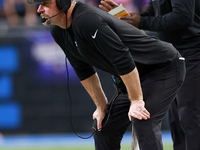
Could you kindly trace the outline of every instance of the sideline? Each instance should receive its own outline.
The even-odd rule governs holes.
[[[0,146],[1,148],[5,147],[38,147],[57,146],[61,146],[88,145],[93,145],[94,143],[93,138],[87,139],[81,139],[75,135],[73,134],[47,134],[43,135],[25,135],[1,136],[0,139]],[[163,131],[162,133],[163,143],[172,143],[171,134],[169,131]],[[129,131],[127,134],[126,132],[122,140],[122,144],[130,144],[131,142],[131,134]],[[81,136],[87,136],[90,134],[84,134]]]

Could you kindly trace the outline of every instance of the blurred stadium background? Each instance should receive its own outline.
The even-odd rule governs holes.
[[[64,54],[55,43],[52,38],[49,31],[49,27],[44,27],[40,22],[40,17],[36,12],[38,5],[28,5],[25,0],[0,0],[0,149],[13,150],[17,148],[22,149],[34,149],[35,146],[37,149],[54,149],[58,150],[65,149],[85,149],[94,149],[93,144],[93,139],[85,140],[80,139],[74,135],[70,124],[69,107],[69,99],[67,91],[67,79]],[[87,136],[91,131],[92,121],[92,114],[95,109],[94,103],[81,85],[73,70],[69,64],[70,87],[70,91],[72,98],[72,115],[74,128],[79,134]],[[141,12],[144,10],[148,0],[114,0],[118,3],[122,3],[130,13],[134,11]],[[97,69],[103,85],[104,90],[109,100],[115,92],[109,75]],[[162,131],[163,129],[163,140],[166,147],[171,147],[171,137],[169,131],[168,121],[166,116],[163,122]],[[124,147],[121,149],[130,149],[131,137],[131,127],[130,127],[122,142]],[[98,8],[99,0],[81,0]],[[147,34],[156,36],[155,33],[147,32]]]

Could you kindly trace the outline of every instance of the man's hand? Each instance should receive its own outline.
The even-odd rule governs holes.
[[[96,109],[94,113],[93,112],[93,117],[94,121],[96,118],[97,122],[97,127],[99,131],[101,130],[102,126],[102,120],[103,120],[105,116],[105,112],[108,108],[108,102],[104,92],[103,91],[99,78],[97,73],[96,73],[91,76],[87,78],[86,79],[81,81],[82,84],[89,94],[93,100],[96,106]]]
[[[132,117],[136,118],[140,120],[145,119],[145,120],[149,118],[150,118],[150,114],[146,109],[144,106],[145,106],[145,104],[143,100],[135,100],[131,101],[131,103],[128,115],[130,121],[131,121],[131,117]]]
[[[97,108],[93,114],[93,120],[95,120],[96,118],[97,122],[97,130],[100,131],[101,131],[102,127],[102,122],[105,116],[105,111],[107,110],[108,106],[108,104],[105,109],[101,109]]]
[[[141,16],[138,14],[134,12],[134,13],[129,14],[132,16],[126,16],[119,18],[122,20],[138,28]]]
[[[118,5],[118,4],[111,0],[101,0],[99,7],[100,8],[105,11],[107,12],[117,7]]]

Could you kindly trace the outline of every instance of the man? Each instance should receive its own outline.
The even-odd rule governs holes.
[[[96,110],[93,114],[93,119],[98,122],[95,126],[97,130],[94,135],[96,150],[119,150],[122,137],[128,127],[132,122],[135,128],[141,150],[163,150],[161,135],[161,131],[160,126],[163,118],[167,112],[170,105],[174,99],[176,94],[183,82],[185,74],[184,59],[174,47],[170,44],[148,36],[133,26],[99,9],[81,2],[58,0],[36,0],[41,4],[36,12],[41,13],[42,21],[44,25],[51,25],[51,33],[57,44],[61,47],[83,85],[93,100],[96,106]],[[114,78],[119,91],[121,91],[116,99],[109,104],[101,86],[99,79],[94,67],[98,68],[111,74]],[[37,1],[35,0],[28,0],[29,4]],[[107,110],[111,111],[106,114]]]
[[[186,77],[185,81],[183,85],[179,91],[175,101],[173,102],[169,112],[169,119],[173,142],[174,150],[200,150],[200,95],[200,29],[200,1],[198,0],[150,0],[146,11],[140,14],[134,13],[131,14],[131,17],[122,17],[121,19],[127,22],[140,29],[153,31],[157,32],[159,39],[172,43],[173,45],[180,53],[186,60]],[[115,2],[110,0],[101,1],[102,5],[99,7],[107,11],[117,6]]]

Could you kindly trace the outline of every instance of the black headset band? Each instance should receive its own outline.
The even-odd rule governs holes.
[[[67,9],[69,9],[69,7],[71,6],[71,0],[56,0],[57,7],[61,10],[65,7],[67,7]],[[68,6],[68,7],[67,6]]]

